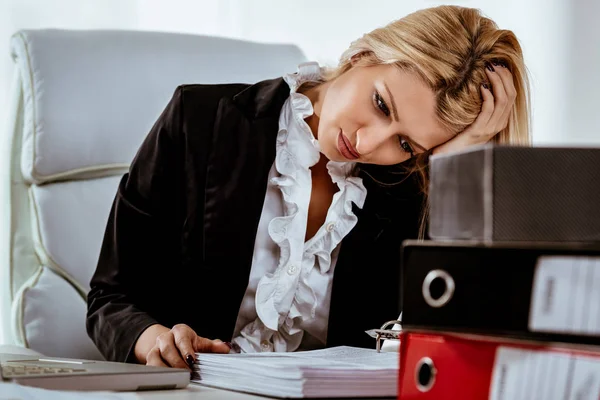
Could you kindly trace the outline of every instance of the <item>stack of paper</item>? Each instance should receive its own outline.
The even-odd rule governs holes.
[[[197,361],[194,370],[193,382],[208,386],[276,397],[295,398],[338,397],[396,397],[399,364],[398,353],[378,353],[374,350],[342,346],[327,349],[288,353],[224,354],[197,354]]]

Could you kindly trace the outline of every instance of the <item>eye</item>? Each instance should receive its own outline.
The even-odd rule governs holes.
[[[373,99],[376,106],[385,116],[390,116],[390,111],[388,107],[385,102],[385,101],[377,91],[376,90],[373,96]]]
[[[401,148],[407,153],[409,153],[412,157],[414,154],[414,150],[413,148],[408,141],[401,136],[398,136],[398,140]]]

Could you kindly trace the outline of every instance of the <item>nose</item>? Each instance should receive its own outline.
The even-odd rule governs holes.
[[[385,129],[373,127],[362,127],[356,131],[356,150],[362,155],[367,155],[372,153],[381,146],[387,139],[389,135]]]

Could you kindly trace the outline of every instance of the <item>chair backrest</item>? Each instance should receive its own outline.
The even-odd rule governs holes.
[[[214,37],[153,32],[107,31],[33,30],[17,32],[12,38],[11,48],[16,67],[16,81],[11,119],[12,148],[6,164],[10,163],[10,182],[4,182],[9,197],[0,201],[10,215],[10,221],[0,227],[8,239],[6,257],[0,250],[0,290],[5,342],[29,347],[46,355],[98,359],[102,358],[85,331],[86,296],[91,276],[95,268],[107,217],[121,176],[125,172],[137,149],[178,85],[190,83],[251,83],[296,71],[298,64],[306,60],[302,51],[295,45],[259,43]]]

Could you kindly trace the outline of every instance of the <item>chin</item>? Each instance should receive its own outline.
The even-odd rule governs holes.
[[[337,128],[338,129],[332,128],[336,125],[332,125],[332,127],[328,128],[323,129],[323,132],[319,132],[320,144],[321,152],[329,161],[340,162],[345,162],[349,161],[340,153],[337,147],[337,142],[341,129]]]
[[[321,148],[321,154],[330,161],[341,162],[345,161],[343,157],[338,153],[336,149],[332,149],[331,146],[325,146],[322,143]]]

